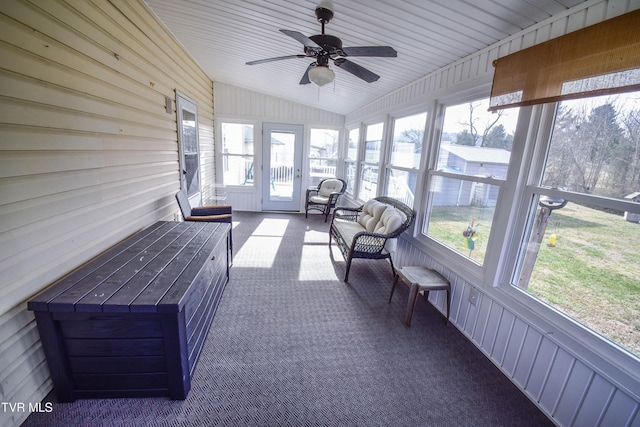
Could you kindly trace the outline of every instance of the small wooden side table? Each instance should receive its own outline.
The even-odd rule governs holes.
[[[410,285],[409,297],[404,317],[404,322],[405,326],[410,327],[417,298],[418,293],[423,292],[426,299],[430,291],[435,290],[446,290],[447,305],[445,322],[448,324],[450,304],[450,284],[448,280],[434,270],[424,267],[414,267],[409,266],[397,269],[389,300],[390,303],[399,278]]]

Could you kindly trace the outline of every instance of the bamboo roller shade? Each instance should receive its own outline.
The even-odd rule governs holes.
[[[497,59],[494,63],[495,71],[491,95],[490,111],[511,107],[522,106],[597,95],[627,92],[640,89],[640,10],[636,10]]]

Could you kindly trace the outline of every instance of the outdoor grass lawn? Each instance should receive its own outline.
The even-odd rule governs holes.
[[[640,356],[640,224],[625,221],[623,217],[570,203],[565,207],[552,213],[538,254],[538,258],[529,283],[528,292],[551,305],[556,307],[576,320]],[[471,216],[481,218],[489,216],[479,208],[443,207],[433,214],[429,233],[466,256],[470,253],[466,248],[462,232],[469,224]],[[478,262],[482,262],[490,224],[481,221],[478,230],[478,238],[470,257]],[[557,236],[555,247],[548,246],[551,233]]]

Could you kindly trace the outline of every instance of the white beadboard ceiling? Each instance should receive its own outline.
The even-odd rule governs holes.
[[[334,0],[144,0],[152,10],[202,67],[212,80],[275,96],[339,114],[347,114],[438,69],[585,1],[583,0]],[[315,8],[320,5],[331,8],[335,15],[324,31],[341,39],[345,47],[358,46],[389,45],[397,51],[397,58],[349,57],[353,61],[381,76],[377,82],[368,83],[329,63],[336,75],[335,82],[320,88],[314,84],[300,85],[299,81],[313,58],[296,58],[250,66],[244,63],[254,60],[304,53],[302,44],[278,30],[283,29],[297,31],[307,36],[321,34],[321,27],[315,16]]]

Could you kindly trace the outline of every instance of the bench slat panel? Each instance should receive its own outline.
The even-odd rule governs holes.
[[[145,268],[129,280],[122,286],[102,304],[102,312],[131,312],[131,306],[137,297],[144,292],[153,291],[153,285],[161,283],[158,279],[161,275],[162,280],[167,280],[171,285],[174,281],[170,276],[176,273],[171,270],[167,271],[168,267],[177,256],[186,248],[190,248],[202,228],[202,224],[192,223],[185,231],[176,238],[170,241],[165,241],[166,245],[163,251],[146,265]],[[157,310],[147,310],[152,313]]]
[[[72,372],[79,374],[95,374],[118,373],[136,373],[164,372],[166,376],[167,367],[165,357],[161,356],[112,356],[108,357],[104,356],[74,356],[69,358],[69,362]]]
[[[131,320],[124,317],[107,318],[103,317],[97,318],[88,318],[84,321],[74,320],[65,320],[58,322],[63,338],[84,338],[88,337],[97,338],[110,338],[115,336],[123,338],[157,338],[162,337],[162,327],[160,322],[156,319],[136,319],[137,328],[131,328]]]
[[[218,242],[211,237],[216,234],[212,228],[217,229],[222,225],[208,223],[215,226],[199,230],[198,234],[194,237],[190,245],[184,248],[165,267],[143,293],[139,294],[131,304],[131,312],[155,312],[161,307],[163,312],[177,312],[181,310],[180,304],[181,300],[188,291],[191,284],[208,261],[211,251]]]
[[[49,311],[49,302],[64,293],[87,276],[102,268],[109,261],[130,247],[151,239],[155,239],[173,229],[177,223],[163,222],[157,222],[151,226],[129,237],[110,249],[104,252],[79,268],[55,282],[49,287],[28,302],[28,309],[34,311]]]
[[[159,338],[125,339],[120,338],[106,339],[80,339],[73,338],[64,340],[65,346],[68,356],[145,356],[164,355],[163,339]]]

